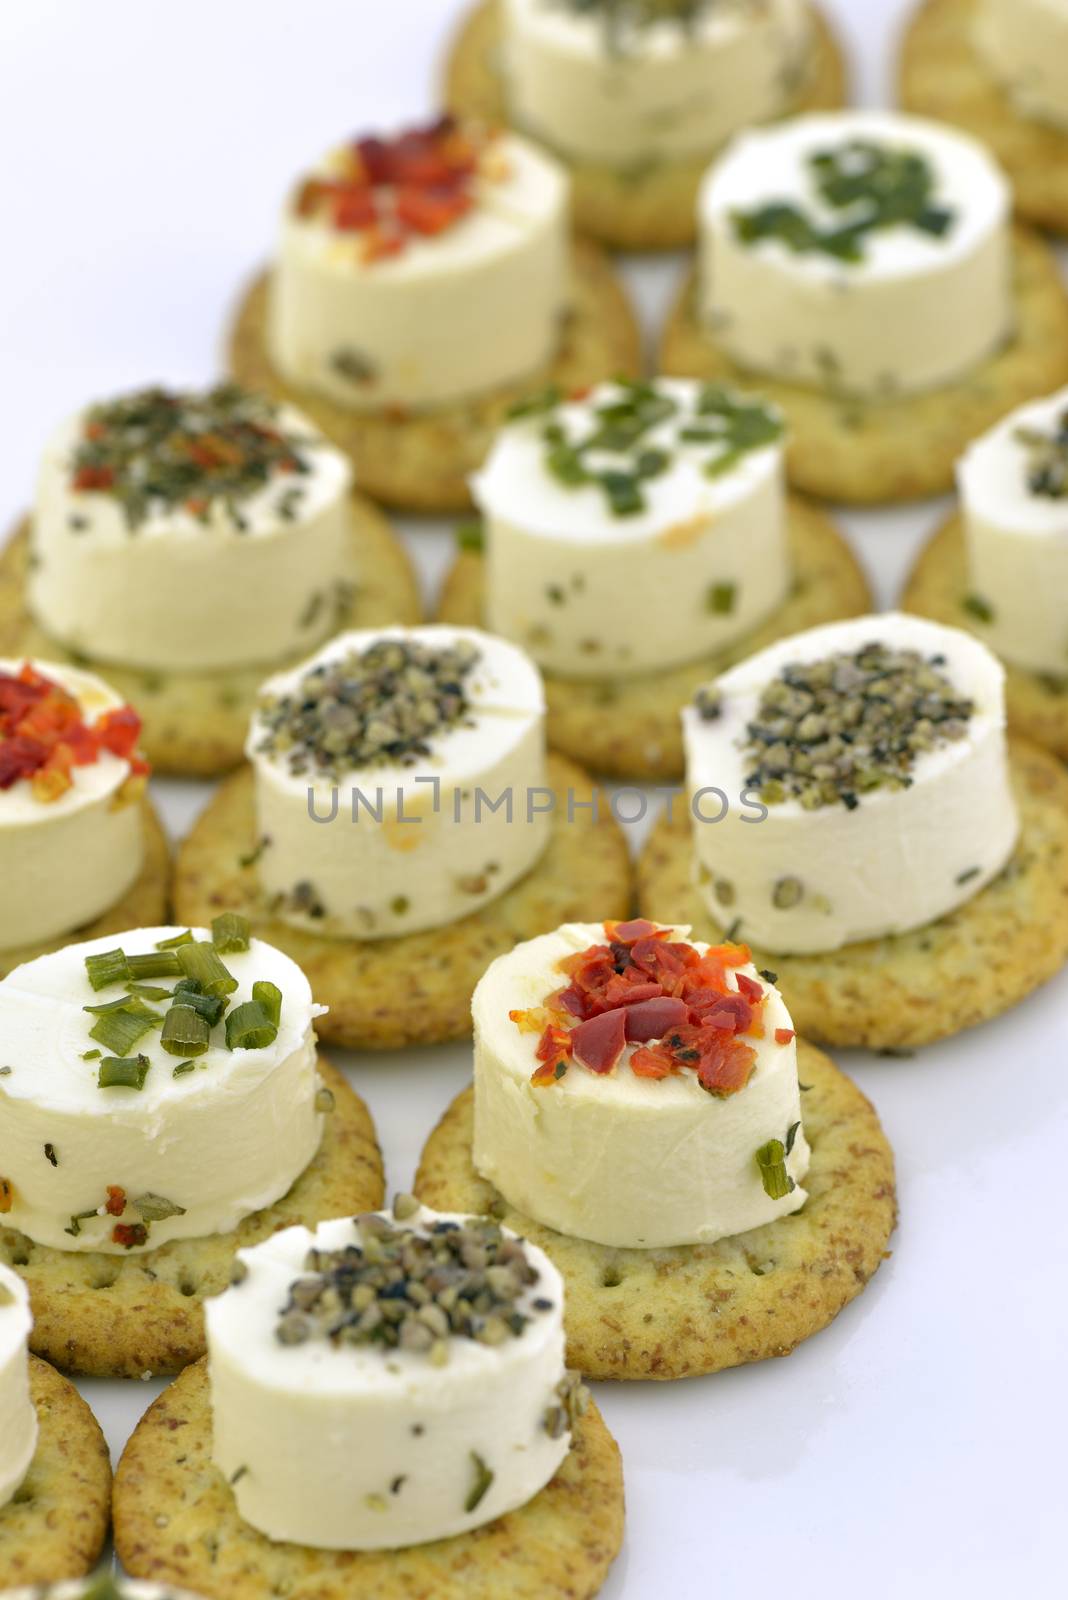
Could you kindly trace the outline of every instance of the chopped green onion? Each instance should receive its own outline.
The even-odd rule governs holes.
[[[736,585],[730,581],[711,585],[707,593],[706,604],[708,611],[716,615],[730,615],[734,610],[736,598]]]
[[[176,1004],[170,1008],[165,1017],[160,1041],[164,1050],[173,1055],[185,1057],[202,1055],[208,1050],[210,1043],[210,1026],[207,1020],[190,1005]]]
[[[194,936],[189,929],[178,935],[159,942],[156,947],[159,950],[170,950],[194,942]]]
[[[127,980],[130,976],[126,956],[122,949],[118,948],[110,951],[91,955],[85,958],[85,965],[89,981],[94,991],[98,991],[115,983]]]
[[[149,1222],[159,1222],[175,1216],[181,1216],[187,1214],[185,1208],[161,1196],[147,1193],[129,1203],[140,1212],[143,1221]]]
[[[96,1208],[70,1215],[70,1226],[63,1231],[73,1237],[78,1237],[81,1232],[81,1221],[96,1217],[100,1214]]]
[[[130,977],[134,979],[170,976],[178,976],[181,970],[175,950],[162,950],[127,957],[127,961]]]
[[[188,990],[176,990],[174,997],[174,1005],[190,1007],[207,1021],[209,1028],[214,1027],[221,1019],[229,1002],[224,996],[208,995]]]
[[[613,471],[607,471],[600,474],[598,480],[608,496],[612,513],[617,516],[632,515],[644,509],[645,501],[636,477],[628,473]]]
[[[189,992],[198,994],[202,993],[202,986],[196,978],[183,977],[175,984],[174,994]]]
[[[86,1061],[99,1060],[102,1054],[101,1050],[97,1049],[91,1049],[82,1053],[81,1059]]]
[[[233,993],[238,987],[237,981],[224,965],[213,945],[206,942],[196,942],[180,947],[177,952],[184,977],[198,979],[204,994],[227,995]]]
[[[471,1513],[476,1509],[493,1483],[495,1475],[478,1453],[473,1451],[469,1453],[474,1472],[474,1481],[465,1501],[465,1511]]]
[[[278,987],[268,981],[257,981],[253,983],[252,994],[252,999],[260,1004],[272,1023],[277,1028],[280,1022],[282,999],[282,993]]]
[[[153,985],[137,983],[127,983],[127,994],[156,1002],[172,998],[172,990]]]
[[[121,1058],[109,1057],[101,1060],[98,1076],[98,1084],[99,1088],[124,1087],[133,1088],[139,1090],[143,1089],[150,1065],[149,1058],[140,1054],[133,1058]]]
[[[161,1019],[146,1006],[143,1011],[119,1010],[99,1016],[90,1031],[90,1036],[114,1056],[125,1056]]]
[[[214,918],[211,925],[212,941],[215,948],[224,954],[247,951],[250,947],[251,937],[251,927],[247,918],[236,913],[226,912]]]
[[[267,1047],[275,1041],[278,1029],[263,1005],[256,999],[235,1007],[226,1017],[226,1047],[231,1050],[238,1048],[255,1049]]]
[[[96,1016],[124,1013],[136,1016],[158,1019],[158,1014],[139,996],[125,994],[109,1002],[85,1006],[81,1009],[90,1014]]]
[[[756,1151],[755,1157],[760,1173],[764,1189],[769,1198],[776,1200],[786,1197],[795,1187],[794,1181],[788,1174],[785,1163],[786,1152],[782,1140],[772,1139]]]
[[[190,1059],[179,1063],[172,1069],[172,1077],[176,1078],[194,1071],[196,1064],[194,1060]]]

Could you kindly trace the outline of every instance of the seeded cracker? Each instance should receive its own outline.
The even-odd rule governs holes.
[[[609,245],[625,249],[670,249],[693,242],[696,199],[700,179],[717,152],[707,151],[687,160],[668,164],[658,161],[620,170],[594,163],[574,163],[555,152],[567,164],[572,180],[573,209],[579,229]],[[444,75],[445,106],[460,116],[472,116],[500,124],[508,120],[499,67],[500,15],[496,0],[482,0],[462,23],[450,51]],[[840,108],[847,100],[846,63],[826,17],[813,6],[814,39],[809,69],[787,114]]]
[[[116,1550],[125,1568],[137,1577],[183,1585],[213,1600],[271,1600],[279,1594],[303,1594],[318,1600],[408,1600],[421,1595],[439,1600],[593,1600],[620,1546],[623,1528],[623,1480],[618,1448],[592,1403],[582,1417],[571,1452],[549,1484],[528,1504],[469,1534],[394,1551],[344,1552],[311,1549],[268,1539],[238,1517],[232,1490],[211,1463],[211,1419],[206,1362],[189,1368],[151,1407],[131,1437],[117,1471],[114,1505]]]
[[[877,1050],[910,1049],[956,1033],[1005,1012],[1052,976],[1068,960],[1068,772],[1050,755],[1021,739],[1009,743],[1010,772],[1021,821],[1021,837],[1011,861],[995,880],[951,914],[912,932],[851,944],[838,951],[800,957],[752,949],[755,965],[773,969],[798,1032],[829,1046],[860,1046]],[[680,806],[673,820],[658,821],[638,864],[640,914],[659,921],[692,923],[695,938],[719,943],[725,930],[713,922],[692,882],[693,855],[690,817]],[[731,933],[744,942],[744,922]]]
[[[603,796],[595,820],[588,808],[594,789],[586,773],[561,757],[549,757],[547,783],[556,790],[557,803],[549,846],[531,872],[505,893],[456,923],[402,937],[363,941],[307,933],[271,918],[261,899],[256,872],[252,773],[247,767],[232,776],[216,792],[180,849],[175,882],[175,907],[182,921],[201,925],[225,909],[248,916],[256,937],[264,938],[292,957],[308,976],[317,1000],[331,1009],[316,1025],[320,1037],[347,1048],[372,1049],[441,1042],[471,1034],[470,997],[488,963],[520,941],[585,915],[594,904],[603,917],[624,917],[630,906],[630,865],[626,841]],[[567,791],[573,794],[573,821],[567,819]],[[348,827],[343,808],[335,825]]]
[[[872,600],[861,567],[830,519],[818,508],[794,496],[788,502],[788,542],[795,575],[792,591],[783,606],[754,632],[714,655],[643,677],[599,681],[545,677],[549,745],[561,753],[611,777],[663,781],[682,778],[684,767],[680,714],[699,686],[768,644],[821,623],[845,619],[868,611]],[[483,558],[477,550],[462,549],[445,581],[437,620],[459,626],[482,626]]]
[[[216,672],[179,674],[148,671],[78,658],[49,639],[27,612],[24,595],[29,548],[27,518],[0,552],[0,655],[31,656],[92,668],[136,708],[144,721],[141,746],[157,774],[212,778],[233,768],[242,758],[243,746],[258,689],[265,678],[292,663],[271,660],[249,667]],[[383,516],[358,493],[353,498],[353,543],[351,572],[331,601],[336,609],[336,631],[419,622],[422,612],[417,581],[407,553]]]
[[[23,1234],[0,1226],[0,1260],[15,1269],[29,1285],[34,1322],[30,1348],[68,1370],[93,1377],[136,1377],[174,1373],[204,1354],[202,1300],[223,1290],[229,1284],[235,1251],[255,1244],[281,1228],[301,1223],[313,1228],[318,1221],[378,1208],[385,1193],[382,1166],[370,1113],[339,1072],[320,1060],[320,1073],[334,1097],[318,1153],[287,1194],[275,1204],[250,1216],[232,1233],[169,1243],[135,1255],[65,1252],[31,1243]]]
[[[425,1145],[415,1185],[417,1195],[427,1207],[492,1213],[497,1220],[544,1250],[564,1277],[567,1362],[592,1379],[672,1379],[708,1373],[792,1351],[804,1339],[828,1324],[860,1291],[883,1260],[896,1217],[893,1156],[874,1111],[859,1089],[822,1053],[798,1039],[798,1065],[805,1133],[812,1148],[812,1162],[804,1183],[809,1198],[801,1210],[765,1226],[711,1245],[628,1251],[569,1237],[542,1226],[509,1205],[476,1173],[471,1160],[473,1092],[467,1089],[454,1101]]]
[[[755,381],[726,355],[698,320],[693,273],[681,289],[661,342],[660,365],[665,373],[719,381],[740,386],[757,381],[764,398],[782,408],[789,425],[787,464],[790,480],[798,489],[826,498],[860,504],[876,504],[937,494],[952,488],[955,462],[968,443],[1024,401],[1054,391],[1068,379],[1068,304],[1051,247],[1029,228],[1015,229],[1015,289],[1016,335],[1004,348],[951,386],[876,403],[806,388],[761,375]]]
[[[229,339],[229,364],[240,382],[297,404],[322,432],[351,457],[360,487],[382,502],[419,511],[444,512],[469,508],[468,475],[480,465],[507,410],[524,394],[553,382],[566,392],[618,375],[636,375],[640,364],[640,336],[630,304],[609,263],[596,247],[581,241],[575,247],[572,308],[562,328],[560,352],[552,365],[521,385],[511,385],[488,396],[453,403],[424,413],[405,413],[396,408],[384,413],[352,412],[317,394],[289,386],[271,364],[266,345],[267,275],[261,276],[243,295]],[[363,619],[345,626],[371,626]]]
[[[93,1568],[103,1545],[109,1522],[111,1470],[107,1446],[97,1421],[71,1383],[46,1363],[30,1357],[30,1389],[39,1424],[38,1446],[26,1479],[14,1498],[0,1509],[0,1589],[83,1577]]]

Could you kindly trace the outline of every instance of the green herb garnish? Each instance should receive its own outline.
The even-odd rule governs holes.
[[[251,1000],[236,1007],[227,1014],[225,1027],[227,1048],[231,1050],[238,1048],[255,1049],[264,1048],[272,1044],[277,1036],[278,1028],[261,1001]]]
[[[474,1470],[474,1482],[464,1502],[464,1510],[469,1513],[475,1511],[492,1485],[495,1474],[489,1469],[481,1456],[473,1450],[470,1454],[471,1463]]]
[[[186,1208],[156,1194],[147,1193],[129,1203],[140,1212],[143,1221],[155,1223],[186,1214]]]
[[[707,609],[712,613],[718,615],[728,615],[733,612],[736,600],[736,585],[730,581],[711,585],[707,594]]]
[[[170,950],[194,942],[194,937],[191,930],[186,930],[181,933],[159,942],[156,947],[159,950]]]
[[[215,948],[223,954],[237,953],[249,950],[251,941],[251,926],[247,918],[237,913],[225,912],[214,918],[211,924],[212,942]]]
[[[280,1023],[281,1010],[283,997],[280,989],[272,983],[262,980],[254,982],[252,990],[252,999],[261,1006],[273,1025],[277,1028]]]
[[[472,519],[458,525],[455,530],[455,537],[458,547],[462,550],[474,552],[481,552],[484,547],[484,524],[479,520]]]
[[[195,978],[201,986],[202,992],[209,995],[229,995],[237,989],[238,983],[222,962],[214,946],[206,942],[195,942],[180,946],[176,953],[183,975],[188,978]]]
[[[119,982],[127,981],[130,976],[125,953],[119,948],[110,951],[90,955],[84,959],[89,982],[95,992]]]
[[[786,1152],[782,1140],[772,1139],[758,1149],[755,1154],[764,1189],[769,1198],[776,1200],[786,1197],[795,1187],[794,1181],[789,1175],[786,1168]]]
[[[164,1018],[160,1042],[163,1049],[172,1055],[185,1057],[202,1055],[210,1048],[210,1023],[190,1005],[174,1004]]]
[[[101,1061],[98,1073],[98,1084],[99,1088],[124,1087],[142,1090],[151,1064],[148,1057],[140,1054],[132,1058],[124,1058],[107,1057]]]
[[[995,618],[995,612],[993,606],[984,598],[976,594],[969,594],[961,602],[963,610],[977,621],[986,624],[992,623]]]

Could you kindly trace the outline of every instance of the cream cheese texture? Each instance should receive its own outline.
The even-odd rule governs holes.
[[[38,1439],[38,1419],[30,1396],[27,1348],[32,1323],[27,1286],[9,1267],[0,1264],[0,1508],[7,1504],[20,1487],[33,1459]]]

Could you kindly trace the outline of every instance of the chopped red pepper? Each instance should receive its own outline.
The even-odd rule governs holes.
[[[607,1074],[613,1070],[622,1056],[626,1041],[626,1010],[616,1009],[580,1023],[574,1030],[571,1037],[575,1057],[592,1071],[600,1075]]]
[[[116,1217],[121,1216],[126,1207],[126,1197],[125,1190],[121,1187],[108,1185],[107,1190],[107,1197],[105,1208],[107,1214]]]
[[[775,1041],[781,1045],[788,1045],[795,1037],[795,1031],[787,1028],[777,1028],[774,1033]]]
[[[72,483],[73,489],[82,491],[103,490],[111,488],[114,482],[114,471],[110,466],[85,464],[79,467],[73,475]]]
[[[135,753],[142,723],[131,707],[124,706],[103,713],[95,722],[85,722],[77,697],[27,663],[16,674],[0,673],[0,790],[6,790],[24,778],[32,783],[34,795],[45,804],[55,800],[71,788],[73,767],[93,764],[104,750],[129,761],[134,775],[147,774],[147,764]]]
[[[129,1224],[123,1224],[119,1223],[113,1228],[111,1238],[114,1243],[119,1244],[128,1249],[145,1244],[148,1238],[148,1229],[143,1223]]]

